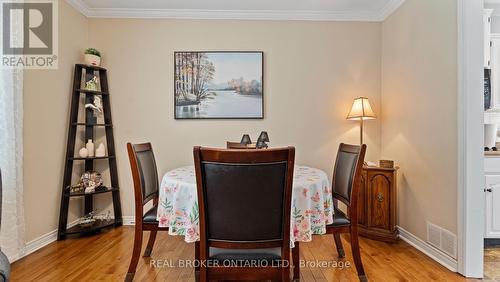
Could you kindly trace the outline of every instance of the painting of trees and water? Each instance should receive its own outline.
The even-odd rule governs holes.
[[[263,52],[174,52],[175,65],[174,87],[175,103],[175,119],[241,118],[263,118]]]

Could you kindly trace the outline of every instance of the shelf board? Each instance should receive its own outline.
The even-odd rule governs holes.
[[[89,90],[85,89],[76,89],[76,92],[88,94],[93,95],[109,95],[109,93],[100,91]]]
[[[72,227],[68,229],[63,233],[66,235],[73,234],[77,234],[94,233],[102,230],[103,229],[115,226],[121,224],[121,221],[109,220],[98,220],[93,226],[89,227],[82,227],[78,225]]]
[[[98,123],[94,124],[80,123],[71,123],[71,125],[76,126],[86,126],[103,127],[112,127],[112,124],[104,123],[106,124]]]
[[[89,157],[85,158],[79,157],[70,157],[69,160],[92,160],[107,159],[111,159],[116,157],[114,156],[105,156],[103,157]]]
[[[81,67],[86,69],[97,70],[101,70],[106,71],[106,69],[102,67],[90,65],[84,64],[76,64],[76,66]]]
[[[68,197],[74,197],[91,195],[98,194],[106,193],[110,192],[117,191],[120,189],[116,187],[108,187],[104,190],[102,190],[96,191],[92,193],[79,192],[73,193],[67,193],[66,191],[65,196]]]

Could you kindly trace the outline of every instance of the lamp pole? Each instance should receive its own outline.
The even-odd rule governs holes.
[[[360,121],[360,145],[363,145],[363,119],[361,116]]]

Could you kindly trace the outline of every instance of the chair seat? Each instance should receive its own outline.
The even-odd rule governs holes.
[[[339,227],[348,226],[351,224],[350,221],[343,212],[336,208],[334,208],[334,213],[333,220],[332,224],[327,225],[326,227]]]
[[[151,209],[147,211],[143,217],[143,222],[146,223],[151,223],[158,224],[157,217],[157,205],[156,205],[151,208]]]
[[[240,265],[260,263],[261,266],[272,266],[272,263],[278,263],[281,259],[281,248],[255,249],[229,249],[215,248],[211,247],[209,250],[209,258],[218,262],[222,266],[226,265],[230,263],[232,266],[236,265]],[[263,264],[264,261],[267,264]]]

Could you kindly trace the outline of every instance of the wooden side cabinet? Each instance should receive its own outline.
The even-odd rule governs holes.
[[[398,238],[398,231],[396,227],[397,221],[397,168],[363,167],[361,186],[359,190],[359,235],[365,237],[376,240],[388,242],[395,242]]]

